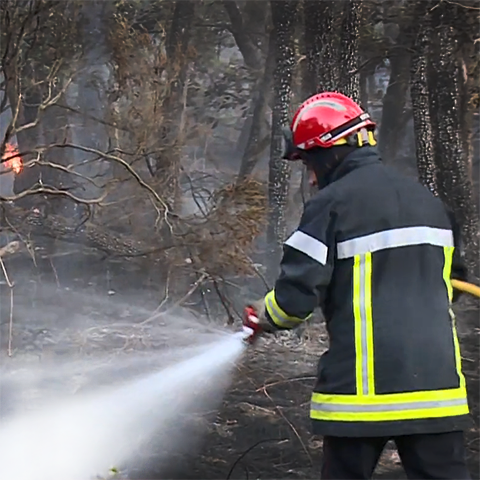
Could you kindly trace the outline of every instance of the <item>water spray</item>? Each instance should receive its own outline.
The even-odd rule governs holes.
[[[155,372],[114,386],[105,385],[90,392],[50,401],[47,405],[3,419],[0,425],[0,479],[16,480],[89,480],[99,478],[108,478],[117,470],[123,470],[126,465],[135,465],[152,444],[158,444],[155,461],[168,463],[169,452],[190,449],[191,437],[190,424],[194,429],[195,419],[202,416],[205,409],[210,411],[217,408],[230,382],[233,368],[252,340],[253,330],[247,327],[242,330],[205,345],[202,350],[189,358]],[[186,432],[179,424],[186,425]]]

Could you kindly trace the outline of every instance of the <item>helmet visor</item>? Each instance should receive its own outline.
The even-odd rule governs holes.
[[[293,161],[301,159],[300,152],[301,154],[301,150],[297,148],[294,144],[293,139],[293,135],[289,127],[287,126],[282,128],[282,138],[283,144],[282,151],[283,149],[282,155],[282,159]]]

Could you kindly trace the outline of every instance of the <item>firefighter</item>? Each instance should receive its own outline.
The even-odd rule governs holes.
[[[306,205],[299,226],[285,242],[280,274],[272,291],[251,306],[246,324],[265,333],[294,328],[309,318],[317,306],[322,308],[329,337],[329,350],[320,358],[310,411],[314,434],[323,436],[322,479],[370,479],[387,441],[394,440],[408,479],[470,479],[465,460],[464,431],[469,425],[467,394],[453,312],[451,278],[465,279],[466,274],[459,246],[458,229],[442,202],[419,183],[384,165],[377,153],[373,120],[353,100],[339,93],[324,92],[311,97],[301,105],[285,133],[284,159],[302,161],[308,170],[310,183],[320,188]]]

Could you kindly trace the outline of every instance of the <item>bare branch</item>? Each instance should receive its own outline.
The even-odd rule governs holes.
[[[84,199],[77,196],[65,190],[60,190],[55,188],[45,187],[34,188],[25,190],[15,195],[11,196],[0,196],[0,201],[11,202],[17,201],[22,198],[33,195],[41,194],[58,195],[67,197],[79,204],[84,204],[88,205],[99,204],[107,197],[109,191],[104,192],[100,197],[93,199]]]
[[[103,152],[97,149],[80,145],[69,143],[65,143],[61,144],[53,144],[51,147],[76,149],[98,155],[98,156],[117,163],[121,165],[132,175],[142,188],[146,189],[163,208],[165,212],[165,216],[169,215],[170,211],[169,207],[155,191],[151,186],[147,184],[133,168],[126,161],[119,157],[108,153]]]

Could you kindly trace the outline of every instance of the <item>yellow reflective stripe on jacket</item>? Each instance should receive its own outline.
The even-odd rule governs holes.
[[[460,346],[456,326],[456,319],[453,311],[450,307],[450,314],[452,325],[454,343],[455,353],[456,369],[459,379],[461,387],[465,387],[466,381],[462,371],[461,356]],[[452,302],[453,292],[453,288],[451,282],[451,271],[454,251],[454,247],[444,247],[444,256],[445,260],[444,264],[443,275],[444,280],[447,289],[449,301]]]
[[[428,418],[442,418],[452,416],[464,415],[470,413],[465,399],[464,401],[457,405],[457,401],[452,401],[454,404],[445,407],[425,405],[425,408],[408,407],[408,405],[402,406],[401,410],[394,411],[342,412],[335,411],[327,412],[320,412],[316,410],[311,410],[311,418],[316,420],[349,422],[379,422],[390,421],[413,420]]]
[[[280,308],[276,300],[274,290],[272,290],[266,295],[265,300],[266,310],[268,314],[272,320],[278,327],[285,328],[293,328],[297,326],[304,321],[308,319],[311,315],[307,318],[303,319],[289,315]]]
[[[356,389],[357,395],[373,395],[375,391],[374,368],[374,351],[371,290],[372,268],[371,252],[364,255],[357,255],[354,257],[353,278],[353,299],[355,330],[356,370]]]
[[[443,278],[447,288],[448,297],[450,302],[452,301],[453,293],[453,289],[450,278],[451,276],[452,263],[453,259],[454,247],[450,246],[445,246],[443,250],[444,250],[444,259]]]
[[[463,386],[459,388],[435,391],[376,395],[365,397],[354,395],[342,395],[313,393],[311,405],[311,418],[319,420],[336,421],[386,421],[441,417],[469,414],[466,390]]]
[[[356,394],[349,395],[313,393],[311,404],[311,418],[317,420],[347,422],[373,422],[409,420],[464,415],[469,413],[465,380],[461,367],[460,349],[455,324],[455,318],[451,309],[456,368],[459,378],[459,387],[450,389],[389,394],[375,394],[374,349],[371,288],[372,282],[372,252],[388,248],[425,243],[444,247],[444,259],[443,277],[450,302],[452,297],[451,271],[454,247],[451,243],[451,232],[446,230],[416,227],[404,229],[391,230],[341,243],[338,250],[339,258],[353,258],[353,309],[355,325],[356,373]]]

